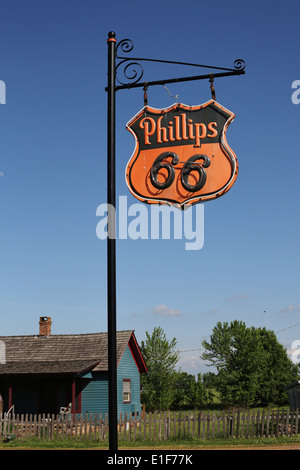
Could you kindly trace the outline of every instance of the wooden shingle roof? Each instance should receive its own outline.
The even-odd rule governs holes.
[[[92,333],[90,334],[51,335],[47,337],[41,337],[36,335],[24,336],[0,336],[0,341],[4,343],[5,347],[5,363],[0,365],[0,375],[5,374],[53,374],[57,373],[70,374],[77,374],[86,370],[101,371],[108,371],[107,351],[108,347],[108,337],[107,333]],[[134,355],[136,362],[141,364],[145,369],[139,372],[147,370],[145,365],[132,330],[126,330],[117,332],[117,363],[118,365],[126,348],[129,343],[133,346],[131,349]]]

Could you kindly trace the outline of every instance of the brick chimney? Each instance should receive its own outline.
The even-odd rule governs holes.
[[[40,324],[39,331],[39,336],[42,337],[46,337],[50,335],[51,335],[51,323],[52,325],[51,317],[50,317],[44,316],[46,317],[40,317],[39,326]]]

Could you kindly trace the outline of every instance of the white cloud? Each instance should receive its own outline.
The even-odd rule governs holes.
[[[179,310],[172,309],[168,307],[165,305],[158,305],[153,309],[153,313],[163,316],[179,316],[181,315],[181,311]]]
[[[287,307],[283,308],[280,311],[279,309],[279,313],[285,313],[290,312],[296,309],[300,310],[299,309],[299,304],[295,309],[293,304],[289,304]]]
[[[204,364],[200,357],[200,352],[199,350],[199,355],[191,354],[193,355],[187,355],[181,356],[177,364],[178,369],[180,367],[183,372],[187,371],[191,373],[192,371],[194,372],[199,370]]]
[[[225,299],[226,301],[231,302],[242,299],[247,299],[248,297],[248,295],[246,294],[238,294],[240,295],[236,295],[229,298]]]
[[[202,311],[199,313],[203,314],[214,314],[219,313],[219,310],[217,309],[210,309],[212,310]]]
[[[201,350],[198,351],[188,352],[180,355],[180,358],[175,368],[182,371],[182,372],[186,372],[193,375],[197,375],[199,373],[203,374],[209,372],[215,373],[216,371],[214,367],[209,367],[205,361],[201,359],[200,354],[201,356]]]

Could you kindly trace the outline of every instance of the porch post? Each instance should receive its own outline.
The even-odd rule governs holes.
[[[72,385],[72,410],[71,410],[73,418],[74,418],[75,414],[76,398],[76,385],[75,378],[73,378]]]
[[[13,385],[9,384],[8,391],[8,408],[9,410],[12,406],[12,386]]]

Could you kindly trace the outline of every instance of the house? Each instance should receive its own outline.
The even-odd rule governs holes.
[[[286,388],[284,389],[288,391],[290,406],[292,410],[300,409],[300,380],[298,380],[294,382],[285,387]]]
[[[51,335],[51,317],[40,317],[38,335],[20,336],[0,336],[0,343],[2,347],[2,354],[0,362],[0,391],[3,401],[3,412],[8,411],[13,405],[15,414],[59,413],[60,409],[71,403],[72,413],[88,413],[103,414],[108,413],[108,365],[107,354],[108,342],[107,333],[75,334]],[[117,383],[118,413],[139,412],[141,408],[140,397],[140,374],[148,372],[133,330],[117,331]]]

